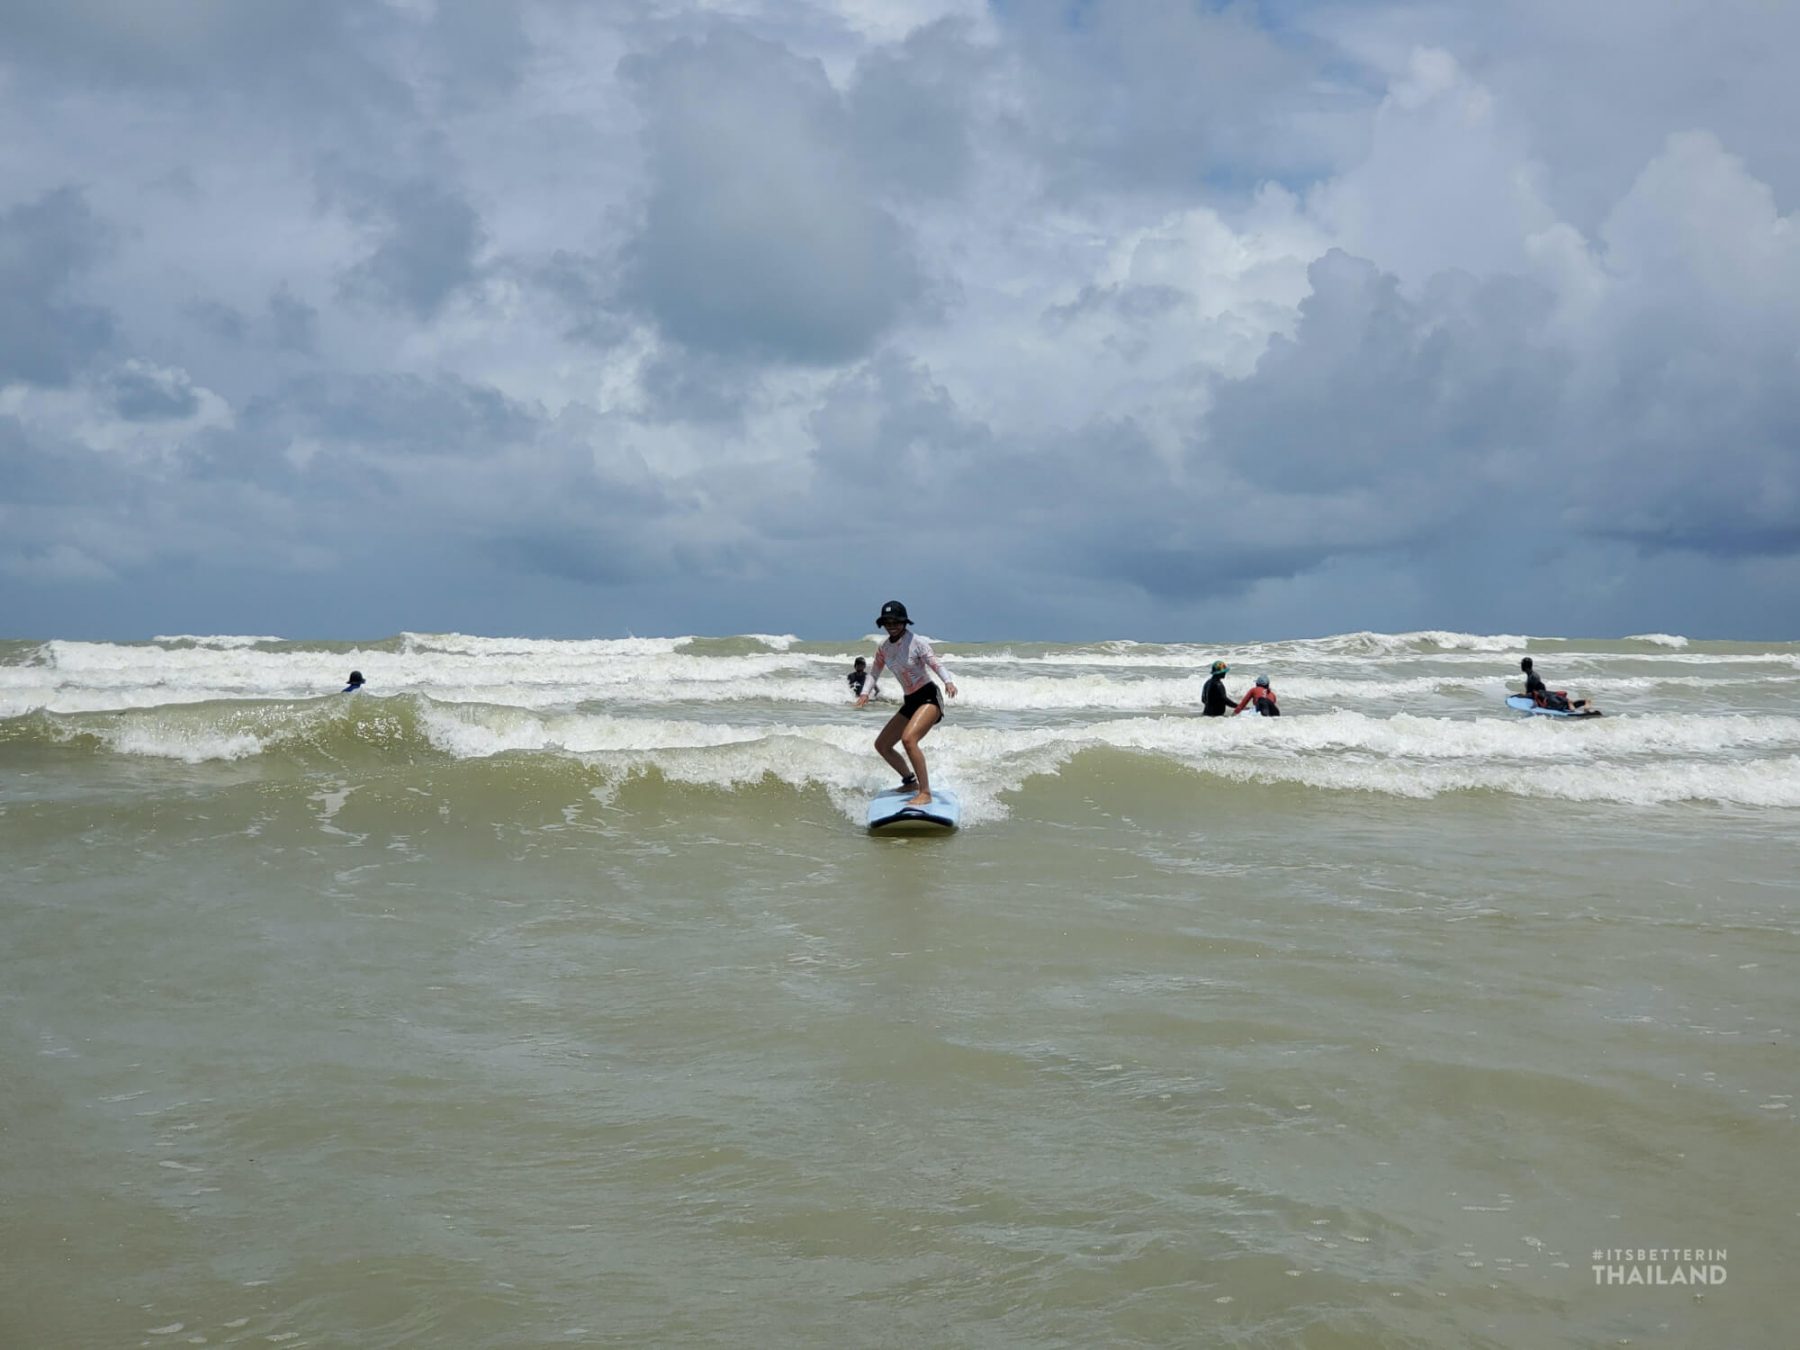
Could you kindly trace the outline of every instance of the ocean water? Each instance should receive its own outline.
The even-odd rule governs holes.
[[[854,710],[842,675],[872,641],[758,636],[552,641],[416,634],[370,643],[173,635],[142,643],[0,642],[0,1346],[1411,1346],[1794,1345],[1791,1255],[1799,1247],[1800,643],[1362,633],[1237,647],[937,643],[962,692],[926,743],[934,778],[963,792],[966,828],[950,838],[870,838],[858,825],[867,795],[892,783],[869,746],[894,698]],[[1516,716],[1501,701],[1527,651],[1551,684],[1594,699],[1609,715],[1579,724]],[[1211,659],[1230,659],[1232,692],[1269,673],[1287,716],[1204,721],[1192,714]],[[337,694],[352,666],[369,690]]]

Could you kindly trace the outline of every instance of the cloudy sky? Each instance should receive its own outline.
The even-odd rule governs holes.
[[[1426,628],[1582,635],[1800,637],[1800,6],[1781,0],[1487,0],[1487,4],[1157,0],[163,0],[0,0],[0,636],[132,636],[195,631],[373,638],[403,630],[552,635],[771,632],[856,637],[894,596],[941,639],[1221,639]]]

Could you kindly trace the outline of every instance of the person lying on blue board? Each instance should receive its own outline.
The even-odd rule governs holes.
[[[1223,660],[1216,660],[1212,663],[1210,677],[1202,688],[1202,716],[1217,717],[1225,715],[1234,702],[1222,683],[1230,668]]]
[[[1263,716],[1280,716],[1280,710],[1267,675],[1260,675],[1241,701],[1239,701],[1233,711],[1232,716],[1240,714],[1250,705],[1254,704],[1256,713]]]
[[[902,602],[890,600],[883,605],[876,622],[887,634],[887,641],[877,649],[867,684],[855,703],[860,709],[876,694],[883,667],[891,669],[900,682],[905,696],[899,710],[890,718],[876,738],[875,749],[902,776],[901,788],[917,788],[907,806],[924,806],[932,803],[927,766],[919,743],[945,713],[937,685],[927,672],[935,672],[944,682],[945,693],[954,698],[958,690],[953,679],[943,667],[925,638],[909,631],[911,621]],[[905,760],[895,750],[896,741],[905,749]]]
[[[1537,706],[1562,711],[1581,709],[1596,711],[1586,699],[1571,701],[1566,691],[1550,691],[1534,669],[1532,658],[1528,656],[1521,659],[1520,668],[1525,677],[1525,692]]]

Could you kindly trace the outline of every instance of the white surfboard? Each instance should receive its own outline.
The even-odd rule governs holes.
[[[915,788],[895,788],[876,795],[869,803],[867,820],[869,832],[887,834],[922,833],[948,833],[960,827],[961,801],[954,790],[933,785],[931,805],[911,806],[907,804],[916,793]]]

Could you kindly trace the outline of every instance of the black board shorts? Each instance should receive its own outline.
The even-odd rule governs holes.
[[[945,713],[937,684],[928,680],[921,688],[906,696],[899,710],[900,714],[909,718],[920,708],[929,704],[938,707],[941,721]]]

